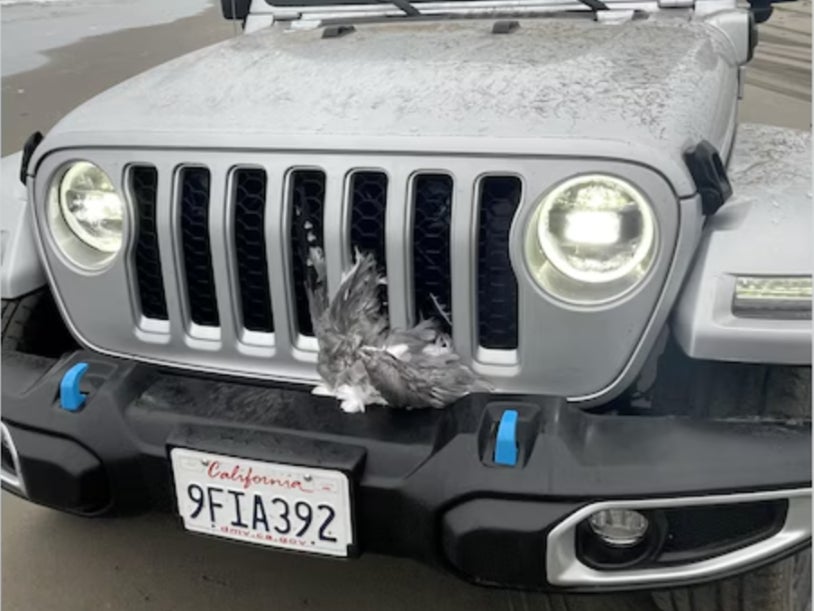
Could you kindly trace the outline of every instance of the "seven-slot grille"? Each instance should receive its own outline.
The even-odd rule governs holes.
[[[456,180],[449,174],[437,172],[415,173],[402,184],[394,184],[384,170],[356,170],[341,178],[344,186],[344,201],[328,201],[327,181],[341,179],[318,169],[293,169],[284,176],[270,177],[264,168],[239,167],[231,171],[227,181],[225,219],[230,235],[225,241],[229,254],[213,250],[212,201],[220,195],[211,191],[216,182],[207,167],[183,165],[177,172],[176,205],[177,267],[179,281],[188,320],[199,328],[218,328],[221,324],[219,296],[230,295],[231,317],[241,329],[270,336],[285,323],[295,336],[313,337],[305,286],[309,245],[325,246],[326,238],[344,245],[347,267],[356,251],[373,253],[387,282],[382,285],[382,307],[390,310],[394,293],[406,297],[401,309],[410,324],[431,317],[456,338],[453,297],[453,207],[473,205],[469,201],[456,201]],[[517,349],[517,286],[509,256],[509,228],[521,200],[521,182],[516,176],[486,176],[479,179],[475,189],[474,225],[468,248],[474,260],[473,294],[468,300],[473,329],[472,345],[493,350]],[[135,251],[136,284],[143,317],[168,321],[165,279],[157,234],[156,168],[145,165],[130,166],[129,184],[138,222]],[[288,284],[269,271],[269,215],[280,215],[279,205],[284,206],[283,242],[286,246],[285,268]],[[393,246],[388,246],[388,227],[404,232],[395,243],[404,248],[397,258],[405,272],[398,277],[407,290],[393,293],[389,269]],[[230,263],[233,285],[227,293],[218,290],[212,261],[224,256]],[[406,207],[403,223],[388,225],[388,206],[394,202]],[[286,311],[275,311],[284,300],[274,300],[274,291],[290,286]],[[341,216],[331,212],[330,219],[344,218],[339,226],[325,217],[334,205],[342,208]],[[284,197],[273,196],[270,184],[285,185]]]

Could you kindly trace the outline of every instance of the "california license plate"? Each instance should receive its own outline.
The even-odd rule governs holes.
[[[348,556],[348,546],[353,545],[353,535],[349,481],[346,475],[339,471],[250,460],[174,447],[170,454],[179,513],[187,530],[272,547],[333,556]]]

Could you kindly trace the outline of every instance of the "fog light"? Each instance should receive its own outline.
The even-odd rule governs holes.
[[[647,532],[649,525],[648,519],[642,514],[634,510],[618,509],[607,509],[594,513],[589,519],[589,523],[592,530],[604,543],[612,547],[623,548],[634,546],[643,540]]]
[[[734,316],[746,318],[760,318],[793,320],[798,319],[812,319],[812,276],[738,276],[736,280],[732,309]]]

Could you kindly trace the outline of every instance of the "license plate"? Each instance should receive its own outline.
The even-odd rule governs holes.
[[[349,479],[340,471],[287,465],[239,458],[174,447],[170,454],[179,513],[187,530],[215,536],[274,547],[326,555],[346,557],[353,540]]]

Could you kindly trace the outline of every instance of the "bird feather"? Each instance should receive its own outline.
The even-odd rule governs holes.
[[[451,340],[431,318],[406,329],[391,329],[387,316],[383,313],[378,290],[382,283],[375,259],[371,254],[356,252],[355,263],[343,276],[333,298],[328,297],[324,254],[319,247],[311,246],[308,258],[309,265],[313,269],[306,286],[310,312],[319,348],[317,368],[324,381],[318,388],[332,392],[340,401],[341,408],[348,412],[362,412],[366,405],[378,404],[401,408],[442,407],[469,393],[489,389],[489,385],[468,368],[453,351]]]

